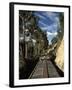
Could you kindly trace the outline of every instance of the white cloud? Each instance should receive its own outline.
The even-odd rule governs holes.
[[[57,17],[55,13],[51,12],[45,12],[45,15],[49,18],[56,23],[60,24],[59,23],[59,19],[58,15]]]
[[[53,12],[46,12],[42,14],[49,18],[53,21],[55,21],[56,16],[57,17],[55,13]]]
[[[39,21],[38,23],[44,25],[42,26],[47,26],[47,24],[46,24],[40,20]]]
[[[46,25],[45,23],[45,26],[43,22],[43,24],[44,26],[40,28],[43,30],[45,30],[51,32],[56,32],[58,27],[58,24],[56,23],[54,23],[50,25]]]
[[[51,44],[51,40],[57,35],[57,32],[52,33],[47,31],[47,37],[49,41],[49,44]]]
[[[42,15],[38,13],[36,13],[34,14],[42,19],[44,19],[46,18]]]
[[[46,12],[47,16],[48,17],[52,20],[55,18],[55,14],[52,12]]]
[[[41,24],[41,29],[43,30],[47,30],[48,32],[48,30],[52,32],[53,32],[57,31],[58,27],[60,27],[59,19],[57,17],[56,20],[53,24],[49,25],[44,23],[45,22],[39,21],[39,24]]]
[[[54,32],[57,31],[57,28],[60,27],[59,17],[58,16],[56,16],[56,14],[52,12],[45,12],[45,13],[43,13],[43,15],[40,15],[40,17],[41,17],[45,19],[46,17],[50,18],[54,23],[51,24],[51,25],[48,25],[48,23],[46,24],[43,22],[40,19],[39,24],[41,24],[41,26],[40,26],[42,30],[45,30],[48,31],[48,30],[52,32]],[[45,15],[44,17],[43,15]],[[46,16],[46,17],[45,16]]]
[[[52,33],[47,31],[47,36],[50,35],[56,36],[57,34],[57,32]]]
[[[46,27],[41,27],[42,30],[48,30],[48,26],[44,26]]]

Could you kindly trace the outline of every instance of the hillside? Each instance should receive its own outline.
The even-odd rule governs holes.
[[[60,45],[56,53],[56,57],[55,62],[58,67],[64,72],[64,40],[62,40]]]

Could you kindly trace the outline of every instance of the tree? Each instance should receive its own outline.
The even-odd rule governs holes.
[[[60,13],[59,15],[60,27],[58,29],[58,33],[57,38],[58,36],[59,40],[62,40],[64,33],[64,13]]]
[[[37,23],[38,23],[39,17],[34,15],[34,13],[33,15],[34,11],[24,11],[20,10],[19,13],[19,21],[20,19],[19,25],[20,29],[19,29],[21,33],[21,30],[25,31],[23,30],[27,29],[28,29],[31,34],[31,39],[35,39],[36,41],[36,45],[32,47],[34,48],[36,48],[32,50],[37,50],[36,49],[38,50],[38,54],[40,54],[41,51],[47,49],[48,45],[48,42],[46,33],[41,30]],[[32,51],[34,52],[36,51]],[[23,28],[24,26],[24,29]]]

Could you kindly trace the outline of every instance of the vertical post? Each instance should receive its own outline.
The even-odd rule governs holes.
[[[27,58],[27,41],[25,44],[25,58]]]
[[[25,59],[25,49],[24,51],[25,47],[25,27],[24,22],[24,18],[22,18],[23,26],[23,35],[24,39],[23,48],[23,56]]]

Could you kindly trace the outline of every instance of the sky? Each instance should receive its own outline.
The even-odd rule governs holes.
[[[38,23],[38,26],[44,31],[46,31],[48,40],[49,40],[49,45],[51,42],[51,41],[53,38],[54,37],[57,35],[57,31],[59,26],[60,26],[59,17],[59,13],[57,12],[43,11],[38,11],[34,12],[34,16],[35,15],[39,17]]]

